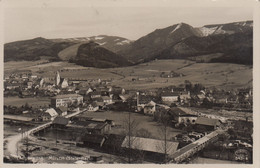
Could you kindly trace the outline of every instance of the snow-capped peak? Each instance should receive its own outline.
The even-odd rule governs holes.
[[[199,28],[200,32],[201,30],[202,36],[207,36],[213,34],[218,28],[218,26],[214,26],[216,27],[207,28],[209,27],[203,27]]]
[[[120,42],[115,43],[118,45],[120,45],[129,44],[130,42],[130,41],[126,39]]]
[[[95,39],[96,40],[100,40],[104,38],[105,37],[100,36],[96,36]]]
[[[174,28],[176,29],[174,29],[169,33],[171,34],[181,27],[182,25],[182,23],[180,23]]]

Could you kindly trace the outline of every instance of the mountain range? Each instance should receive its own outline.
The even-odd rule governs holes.
[[[206,25],[202,27],[196,28],[184,23],[176,24],[162,29],[158,29],[134,41],[132,41],[122,37],[102,35],[89,37],[85,37],[61,39],[46,39],[41,37],[29,40],[8,43],[4,45],[4,61],[19,60],[31,60],[48,59],[54,61],[68,61],[85,66],[90,66],[102,68],[125,66],[141,63],[157,59],[190,59],[211,62],[223,62],[245,64],[253,64],[253,21],[244,21],[224,24]]]

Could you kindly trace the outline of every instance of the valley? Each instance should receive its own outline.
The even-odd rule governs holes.
[[[36,61],[8,62],[5,63],[5,73],[6,75],[17,70],[17,66],[21,70],[30,70],[39,76],[46,77],[54,77],[57,70],[62,70],[61,75],[66,78],[83,79],[91,80],[92,79],[97,79],[110,80],[112,85],[124,87],[126,89],[134,89],[136,88],[144,90],[160,88],[175,85],[183,84],[186,79],[194,83],[200,83],[208,87],[214,87],[226,89],[249,87],[252,87],[252,66],[236,64],[220,63],[196,63],[195,61],[183,60],[178,59],[176,60],[157,60],[133,66],[114,68],[103,69],[90,67],[84,67],[76,65],[72,63],[64,62],[52,62],[40,64],[40,61]],[[168,73],[172,71],[178,73],[182,73],[183,77],[164,78],[160,77],[161,73]]]

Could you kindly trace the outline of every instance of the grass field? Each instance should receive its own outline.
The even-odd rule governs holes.
[[[105,69],[100,69],[88,67],[83,67],[67,62],[58,62],[35,65],[37,63],[27,62],[5,62],[5,73],[13,68],[18,68],[29,69],[36,73],[42,70],[42,73],[38,73],[39,76],[48,77],[54,77],[57,70],[65,69],[70,70],[61,72],[61,77],[69,78],[88,79],[112,79],[112,85],[120,86],[126,89],[151,89],[165,87],[171,85],[176,85],[183,84],[186,79],[194,83],[200,83],[208,87],[214,86],[228,89],[246,87],[252,87],[252,66],[224,63],[197,63],[187,60],[157,60],[142,64],[140,64],[135,66]],[[183,73],[184,77],[168,78],[161,78],[160,75],[163,72],[169,72],[174,71],[178,73]],[[135,79],[139,78],[141,80],[134,81],[131,79]]]
[[[41,107],[45,106],[48,107],[50,103],[50,99],[48,98],[27,98],[11,97],[4,97],[4,105],[8,105],[15,106],[19,107],[26,104],[26,103],[30,104],[28,105],[34,107],[38,107],[42,106]]]
[[[95,118],[108,119],[114,120],[115,124],[120,126],[117,127],[113,127],[111,133],[119,134],[122,133],[125,120],[126,121],[127,121],[129,114],[128,112],[118,112],[110,111],[107,111],[103,112],[86,112],[78,116],[83,116]],[[152,116],[146,116],[142,114],[135,113],[131,113],[130,117],[138,123],[138,125],[137,130],[142,128],[147,130],[151,133],[151,137],[157,139],[162,139],[163,136],[160,131],[159,128],[161,125],[158,123],[154,121]],[[168,127],[169,133],[168,137],[169,139],[176,136],[176,135],[180,133],[180,130],[175,129],[170,127]]]

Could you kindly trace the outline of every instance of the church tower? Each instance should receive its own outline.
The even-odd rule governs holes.
[[[58,71],[56,73],[55,84],[58,86],[60,83],[60,79],[61,81],[60,76],[60,75]]]

